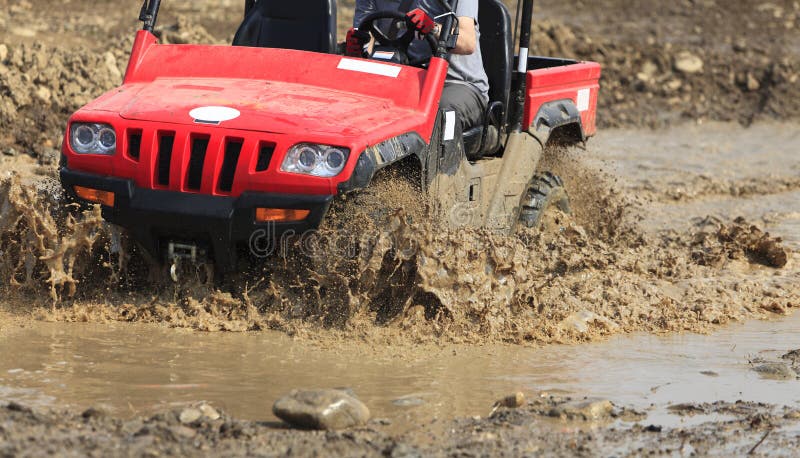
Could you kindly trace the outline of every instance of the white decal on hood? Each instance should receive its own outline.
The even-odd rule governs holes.
[[[242,114],[237,110],[229,107],[211,106],[206,107],[201,107],[193,109],[189,114],[196,123],[217,125],[222,122],[232,120],[237,118]]]
[[[337,68],[342,70],[346,70],[397,78],[402,68],[399,66],[390,65],[362,60],[342,58]]]

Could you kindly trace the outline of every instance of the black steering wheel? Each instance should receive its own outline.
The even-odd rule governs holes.
[[[378,11],[371,13],[364,18],[358,28],[370,32],[377,42],[381,45],[399,49],[407,55],[409,47],[413,41],[416,33],[406,14],[396,11]],[[393,39],[387,36],[376,24],[379,20],[391,20],[395,22],[401,21],[406,23],[406,32],[402,35]],[[433,31],[424,36],[424,40],[428,43],[431,48],[432,55],[436,55],[438,43]],[[419,65],[424,62],[412,62],[411,65]]]

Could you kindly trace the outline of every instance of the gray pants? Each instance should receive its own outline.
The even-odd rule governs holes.
[[[460,124],[457,134],[460,135],[464,131],[477,126],[482,125],[487,103],[477,89],[468,84],[446,82],[442,94],[440,102],[440,108],[445,111],[455,111]]]

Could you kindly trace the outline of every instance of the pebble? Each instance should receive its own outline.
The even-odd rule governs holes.
[[[199,409],[202,413],[204,417],[212,421],[214,421],[220,418],[220,415],[218,411],[209,405],[204,404],[199,407]]]
[[[180,422],[184,424],[189,424],[193,423],[203,417],[203,413],[199,409],[193,408],[187,408],[182,411],[179,417]]]
[[[746,79],[746,86],[748,90],[752,92],[756,91],[761,88],[760,87],[760,82],[756,79],[752,73],[748,73]]]
[[[593,398],[586,398],[588,399],[570,401],[555,407],[549,412],[549,416],[565,419],[580,419],[588,421],[593,420],[597,420],[609,417],[613,411],[613,405],[609,400]]]
[[[195,437],[197,433],[194,429],[180,425],[182,426],[177,426],[170,428],[170,430],[176,438],[191,438]]]
[[[109,51],[104,54],[104,63],[106,67],[109,71],[112,76],[118,80],[122,78],[122,75],[117,65],[116,57]]]
[[[0,44],[0,62],[4,62],[7,59],[9,52],[8,48],[6,44]]]
[[[495,405],[504,407],[509,408],[518,408],[524,406],[526,402],[525,395],[521,392],[517,392],[502,399],[497,401]]]
[[[674,66],[677,71],[686,74],[694,74],[702,72],[705,64],[701,58],[687,51],[679,53],[676,57]]]
[[[327,389],[329,390],[294,390],[289,394],[277,400],[273,406],[273,412],[276,416],[294,427],[319,430],[335,430],[364,425],[370,418],[369,409],[359,400],[343,391]]]
[[[49,103],[52,97],[51,90],[44,86],[39,86],[36,90],[36,96],[42,101],[46,103]]]

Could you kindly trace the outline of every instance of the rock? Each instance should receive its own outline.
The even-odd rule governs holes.
[[[686,74],[694,74],[702,72],[705,64],[701,58],[687,51],[683,51],[676,56],[674,66],[677,71]]]
[[[566,419],[581,419],[585,421],[598,420],[607,418],[613,413],[613,404],[609,401],[604,399],[590,398],[581,400],[570,401],[555,407],[549,412],[548,416]]]
[[[681,81],[677,79],[673,79],[668,82],[664,85],[665,89],[671,92],[673,92],[677,91],[682,87],[682,83]]]
[[[775,380],[795,380],[799,375],[785,363],[773,362],[768,362],[755,367],[752,370],[760,374],[763,378]]]
[[[199,409],[202,413],[204,417],[212,421],[218,420],[221,417],[217,410],[206,404],[204,404],[199,407]]]
[[[91,407],[86,410],[82,412],[81,417],[85,419],[96,418],[100,418],[104,417],[108,415],[108,410],[104,407],[101,406],[97,407]]]
[[[747,73],[746,80],[746,86],[747,90],[752,92],[756,91],[760,89],[760,82],[756,79],[752,73]]]
[[[494,405],[509,408],[518,408],[523,406],[526,402],[525,396],[523,392],[518,392],[497,401]]]
[[[793,350],[783,355],[781,358],[787,360],[791,361],[793,364],[800,365],[800,349],[796,349],[798,350]]]
[[[199,409],[193,408],[187,408],[182,411],[179,416],[179,421],[184,424],[190,424],[195,422],[203,417],[203,413]]]
[[[322,430],[330,430],[343,429],[366,424],[370,417],[369,409],[361,401],[341,390],[294,390],[288,395],[277,400],[273,406],[273,413],[279,418],[295,427]]]
[[[109,51],[104,54],[104,63],[106,67],[114,78],[121,81],[122,75],[117,65],[116,57]]]
[[[701,371],[700,374],[711,377],[718,377],[719,375],[718,373],[713,371],[708,370],[706,371]]]
[[[42,102],[49,103],[52,97],[50,89],[44,86],[39,86],[36,90],[36,95]]]
[[[182,438],[190,439],[196,436],[197,432],[193,429],[182,425],[181,426],[177,426],[170,428],[170,430],[175,438],[175,439],[179,440]]]
[[[0,62],[5,62],[5,61],[8,57],[9,52],[8,48],[6,44],[0,44]]]

